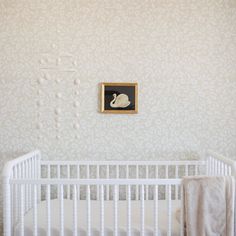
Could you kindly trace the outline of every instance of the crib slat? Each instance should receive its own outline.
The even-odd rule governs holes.
[[[24,187],[24,212],[25,212],[27,211],[28,203],[27,186],[27,184],[25,184]],[[22,172],[23,170],[22,174],[22,178],[23,178],[25,179],[27,175],[27,168],[26,170],[27,165],[26,167],[27,162],[25,160],[22,164]]]
[[[169,179],[168,178],[168,174],[169,176],[168,172],[169,174],[169,166],[167,164],[165,167],[165,178]]]
[[[13,196],[14,192],[14,186],[15,188],[14,184],[10,184],[10,193],[11,193],[9,197],[10,201],[11,201],[11,205],[14,206],[14,194]],[[14,209],[13,207],[9,207],[11,208],[7,210],[10,210],[11,214],[10,225],[14,225]],[[12,178],[14,178],[13,176],[14,172],[12,174]],[[13,168],[14,170],[14,167]]]
[[[50,176],[50,164],[48,164],[47,167],[47,177],[49,180]]]
[[[219,175],[220,173],[220,167],[218,159],[216,162],[216,174]]]
[[[147,184],[145,187],[145,199],[148,200],[149,200],[149,187]],[[148,166],[145,166],[146,174],[146,179],[148,179]]]
[[[109,200],[109,185],[106,185],[106,200]],[[106,165],[106,179],[109,179],[109,167],[110,166]]]
[[[41,165],[40,160],[38,160],[36,166],[36,178],[39,179],[41,178]],[[38,185],[38,202],[41,201],[41,185]]]
[[[129,177],[129,165],[126,165],[126,174],[125,178],[128,179]]]
[[[10,184],[9,189],[10,187],[10,196],[8,196],[9,199],[11,203],[9,204],[13,206],[14,206],[14,194],[13,196],[14,192],[14,186],[15,188],[14,184]],[[10,208],[8,209],[10,213],[11,216],[10,223],[11,221],[10,225],[13,225],[14,223],[14,208],[10,206]],[[14,174],[12,170],[12,177],[10,178],[14,178],[13,175]],[[14,170],[14,167],[13,168]]]
[[[38,217],[37,201],[37,187],[36,183],[33,187],[33,230],[34,234],[32,235],[37,236],[38,236],[38,222],[37,215]]]
[[[15,206],[15,197],[14,197],[16,193],[15,190],[15,184],[11,184],[11,191],[10,189],[11,194],[11,198],[12,206]],[[15,209],[13,208],[11,208],[11,221],[13,225],[15,222]],[[12,177],[14,180],[16,176],[15,175],[15,167],[13,167],[12,176]]]
[[[117,179],[119,179],[119,165],[116,165],[115,172],[116,176],[114,177]]]
[[[177,185],[175,185],[175,198],[177,201],[178,197],[178,192],[179,186]],[[179,167],[177,164],[175,167],[175,177],[177,180],[178,176],[179,172],[178,174]]]
[[[229,165],[225,164],[225,175],[226,175],[230,174],[228,172],[228,166]]]
[[[90,191],[90,185],[87,185],[87,235],[90,236],[91,236],[91,206]]]
[[[77,168],[77,179],[80,179],[80,166],[78,163]],[[81,186],[77,185],[77,197],[79,201],[80,199],[80,187]]]
[[[73,186],[73,236],[78,236],[77,227],[78,229],[77,222],[78,217],[77,212],[77,191],[75,183]]]
[[[221,163],[222,162],[218,161],[218,175],[221,175]]]
[[[165,178],[168,179],[169,177],[169,167],[167,164],[165,167]],[[165,186],[165,199],[167,199],[168,193],[168,189],[166,184]]]
[[[154,224],[155,236],[156,236],[160,235],[158,233],[158,222],[159,224],[158,219],[158,185],[155,185],[154,188]]]
[[[25,184],[25,211],[28,211],[29,207],[29,187],[28,189],[29,185],[27,184]],[[28,160],[26,160],[24,166],[25,171],[24,178],[28,179],[29,178],[28,173],[29,168],[28,164]]]
[[[159,177],[159,166],[157,165],[155,165],[155,178],[158,179]],[[154,192],[153,194],[155,194]],[[155,189],[154,190],[155,192]]]
[[[188,176],[189,175],[188,170],[188,165],[185,165],[185,175]]]
[[[30,208],[30,186],[31,185],[27,184],[27,205],[26,210],[28,211]],[[29,158],[26,162],[26,178],[29,179],[30,177],[30,160]]]
[[[210,175],[213,175],[213,160],[211,156],[209,157],[210,159],[209,169],[210,171]]]
[[[60,166],[58,163],[57,168],[57,178],[60,179],[60,174],[61,176],[60,170]],[[57,196],[59,200],[60,198],[60,185],[58,185],[57,190]]]
[[[220,165],[220,161],[217,161],[217,175],[220,175],[221,174]]]
[[[171,185],[169,185],[167,186],[168,192],[168,197],[167,201],[168,207],[168,236],[171,236],[172,229],[171,214],[172,207],[171,194]]]
[[[212,175],[216,175],[216,168],[215,161],[212,157]]]
[[[212,158],[210,155],[209,159],[208,168],[208,173],[206,174],[212,175]]]
[[[179,178],[178,177],[179,172],[178,174],[179,171],[179,166],[177,164],[175,167],[175,178]]]
[[[14,191],[15,189],[14,194],[14,202],[15,206],[14,210],[15,212],[14,214],[15,218],[14,222],[17,222],[18,218],[18,203],[17,205],[18,201],[18,186],[16,183],[14,186]],[[18,171],[17,171],[18,169],[16,165],[15,170],[15,179],[19,178],[18,177]]]
[[[211,160],[213,161],[213,175],[216,175],[217,173],[217,164],[215,159]]]
[[[78,164],[76,165],[77,179],[81,178],[80,177],[80,165]]]
[[[99,200],[99,185],[96,185],[96,200]],[[99,165],[97,165],[96,168],[96,179],[99,179]]]
[[[155,172],[155,176],[157,180],[159,177],[159,168],[157,164],[155,167],[156,168]]]
[[[17,222],[19,218],[19,197],[18,199],[19,193],[19,186],[17,183],[15,186],[16,195],[15,193],[15,202],[16,206],[15,211],[16,209],[15,218]],[[19,178],[18,164],[17,166],[16,164],[16,178]]]
[[[226,164],[224,163],[222,163],[223,175],[226,176],[227,176],[227,171]]]
[[[60,192],[59,190],[60,194],[60,236],[64,236],[64,189],[62,183],[60,186],[59,184]]]
[[[25,208],[24,204],[25,202],[24,193],[24,186],[22,183],[20,186],[20,236],[24,236],[24,206]]]
[[[221,162],[221,175],[223,176],[225,174],[224,169],[224,164],[225,163]]]
[[[48,183],[47,188],[47,194],[46,198],[47,204],[47,236],[51,236],[51,201],[50,197],[51,193],[50,185]]]
[[[227,175],[225,166],[226,164],[222,162],[222,174],[223,176]]]
[[[131,187],[129,184],[127,187],[127,235],[130,236],[131,236]]]
[[[116,179],[119,179],[119,165],[116,165]],[[113,194],[113,200],[114,198],[114,192]],[[115,187],[114,188],[115,190]]]
[[[61,176],[60,169],[60,165],[58,163],[57,168],[57,178],[60,179],[60,174]]]
[[[19,164],[18,166],[19,174],[19,178],[23,178],[22,171],[22,164]],[[20,205],[21,203],[21,197],[18,197],[18,201],[19,211],[19,216],[18,218],[20,221],[21,217]],[[21,196],[21,185],[17,185],[19,186],[18,189],[19,193],[18,191],[18,196]]]
[[[211,175],[211,157],[209,156],[207,160],[207,175]]]
[[[67,185],[67,199],[70,199],[70,185]],[[70,178],[70,165],[67,165],[67,169],[66,167],[67,171],[67,178]]]
[[[198,165],[195,165],[195,175],[198,175]]]
[[[116,165],[116,179],[119,179],[119,165]]]
[[[141,236],[145,236],[145,227],[144,229],[145,225],[145,212],[144,197],[144,185],[141,185]]]
[[[216,174],[216,171],[215,166],[216,168],[215,164],[215,160],[212,156],[212,169],[211,174],[214,175]]]
[[[104,234],[104,187],[102,184],[100,187],[100,235],[103,236]]]
[[[113,195],[114,199],[114,236],[118,236],[118,205],[117,207],[118,203],[118,187],[116,184],[114,187],[114,191]]]
[[[181,208],[180,219],[180,236],[184,236],[184,198],[183,189],[183,185],[181,185],[180,188],[180,196],[181,202],[181,206],[180,210]]]
[[[29,162],[29,178],[32,179],[33,177],[33,171],[32,173],[33,167],[33,158],[31,158]],[[31,210],[32,206],[32,196],[33,192],[32,191],[32,186],[30,183],[29,188],[29,200],[30,204],[29,207]]]
[[[137,201],[139,198],[139,186],[137,185],[135,186],[136,190],[136,194],[135,192],[136,198]],[[136,165],[136,179],[138,179],[139,178],[138,165]]]

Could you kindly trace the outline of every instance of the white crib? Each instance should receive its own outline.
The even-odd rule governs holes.
[[[182,190],[181,181],[182,176],[205,174],[210,175],[235,175],[235,166],[234,162],[222,156],[208,151],[206,160],[178,161],[42,161],[40,151],[34,151],[7,163],[3,171],[4,215],[4,236],[86,236],[111,236],[134,236],[138,235],[145,236],[184,235],[183,224]]]

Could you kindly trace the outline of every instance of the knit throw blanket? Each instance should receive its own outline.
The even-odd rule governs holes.
[[[230,176],[197,176],[195,177],[185,177],[183,180],[184,202],[184,211],[185,233],[186,236],[234,236],[234,209],[235,187],[235,182],[234,177]]]

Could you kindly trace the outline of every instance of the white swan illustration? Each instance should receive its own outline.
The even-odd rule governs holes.
[[[117,94],[113,94],[114,99],[110,102],[110,106],[113,108],[124,108],[130,105],[131,101],[130,103],[129,98],[126,94],[119,94],[117,97]]]

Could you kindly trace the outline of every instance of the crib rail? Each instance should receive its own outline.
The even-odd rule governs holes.
[[[46,185],[48,184],[53,185],[61,185],[59,184],[66,185],[76,184],[83,185],[115,185],[113,184],[120,185],[157,185],[155,184],[164,185],[168,185],[169,183],[174,184],[172,185],[181,183],[181,179],[99,179],[95,180],[91,179],[80,179],[82,180],[74,179],[11,179],[9,184],[32,184],[41,185],[39,184]]]

